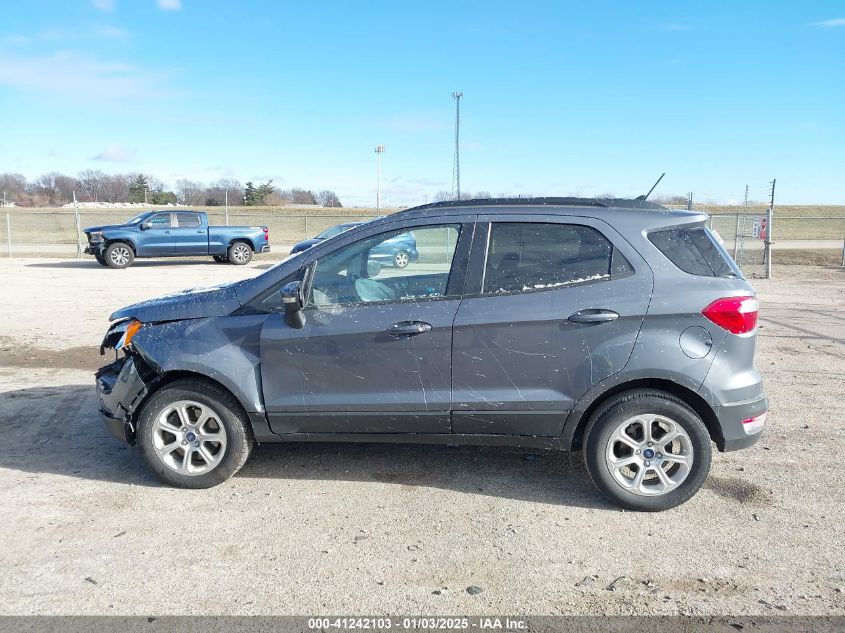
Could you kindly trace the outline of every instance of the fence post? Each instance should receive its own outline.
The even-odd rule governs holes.
[[[304,218],[304,232],[305,234],[303,239],[309,239],[308,222],[308,218],[307,214]]]
[[[738,255],[739,244],[740,228],[740,215],[738,212],[736,216],[735,241],[733,257],[735,261],[737,261]]]
[[[11,239],[10,213],[7,210],[6,215],[7,239],[7,247],[8,257],[12,258]]]
[[[845,267],[845,238],[843,238],[842,260],[842,266]]]
[[[78,204],[76,200],[75,191],[73,193],[74,202],[75,218],[76,231],[77,243],[77,259],[82,259],[82,248],[81,237],[80,235],[81,231],[79,211]]]
[[[773,209],[769,207],[766,213],[767,226],[766,227],[765,252],[766,270],[766,278],[769,279],[772,277],[772,248],[773,240],[772,242],[773,230]]]

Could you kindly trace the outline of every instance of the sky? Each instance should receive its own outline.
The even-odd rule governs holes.
[[[461,90],[461,190],[512,195],[640,195],[665,171],[658,194],[694,194],[697,201],[737,202],[749,184],[753,199],[765,198],[770,180],[777,178],[778,202],[796,204],[845,204],[845,1],[833,0],[794,2],[750,1],[534,2],[530,1],[320,2],[189,0],[30,0],[5,3],[0,21],[0,171],[20,172],[30,178],[52,170],[73,175],[84,169],[150,173],[171,184],[182,177],[206,182],[225,177],[262,182],[271,178],[279,188],[333,189],[345,205],[375,205],[377,145],[385,145],[381,168],[382,201],[390,206],[425,203],[439,191],[452,189],[455,105],[451,92]]]

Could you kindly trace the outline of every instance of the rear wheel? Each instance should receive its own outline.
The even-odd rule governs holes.
[[[130,246],[123,242],[114,242],[107,247],[104,253],[105,264],[110,268],[121,269],[129,267],[134,262],[134,252]]]
[[[587,468],[594,483],[610,499],[626,509],[642,511],[661,511],[682,504],[696,493],[706,479],[711,463],[711,443],[706,427],[698,414],[676,397],[662,391],[644,390],[624,393],[614,397],[597,411],[587,428],[584,455]]]
[[[410,262],[410,256],[405,250],[401,250],[394,254],[393,261],[394,267],[400,268],[404,268],[408,266]]]
[[[245,413],[232,395],[216,385],[202,380],[186,379],[173,382],[154,394],[144,406],[139,417],[137,436],[142,453],[153,471],[167,484],[184,488],[208,488],[223,482],[239,470],[249,456],[254,440]]]
[[[244,265],[250,262],[253,256],[253,251],[250,246],[242,242],[236,242],[230,246],[228,250],[228,261],[236,265]]]

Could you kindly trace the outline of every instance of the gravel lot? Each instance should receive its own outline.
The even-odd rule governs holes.
[[[0,614],[409,614],[845,614],[845,508],[839,459],[845,452],[843,389],[845,370],[845,270],[836,268],[778,267],[775,280],[755,282],[763,307],[758,359],[771,400],[770,425],[762,442],[748,451],[716,455],[706,487],[688,504],[657,516],[624,512],[608,504],[592,487],[577,455],[536,453],[509,449],[325,444],[260,446],[238,476],[213,490],[188,492],[162,487],[150,475],[137,451],[122,447],[102,430],[96,411],[91,372],[102,362],[96,351],[112,308],[188,286],[208,285],[255,274],[268,263],[239,267],[208,263],[140,262],[126,271],[105,270],[91,261],[1,260],[0,365],[0,509],[5,527],[0,539]]]

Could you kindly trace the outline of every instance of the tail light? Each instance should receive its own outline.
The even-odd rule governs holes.
[[[740,296],[722,298],[715,301],[702,310],[702,314],[717,325],[736,335],[744,334],[754,330],[757,323],[759,302],[754,296]]]
[[[269,228],[267,227],[263,227],[263,231],[265,240],[269,242]]]

